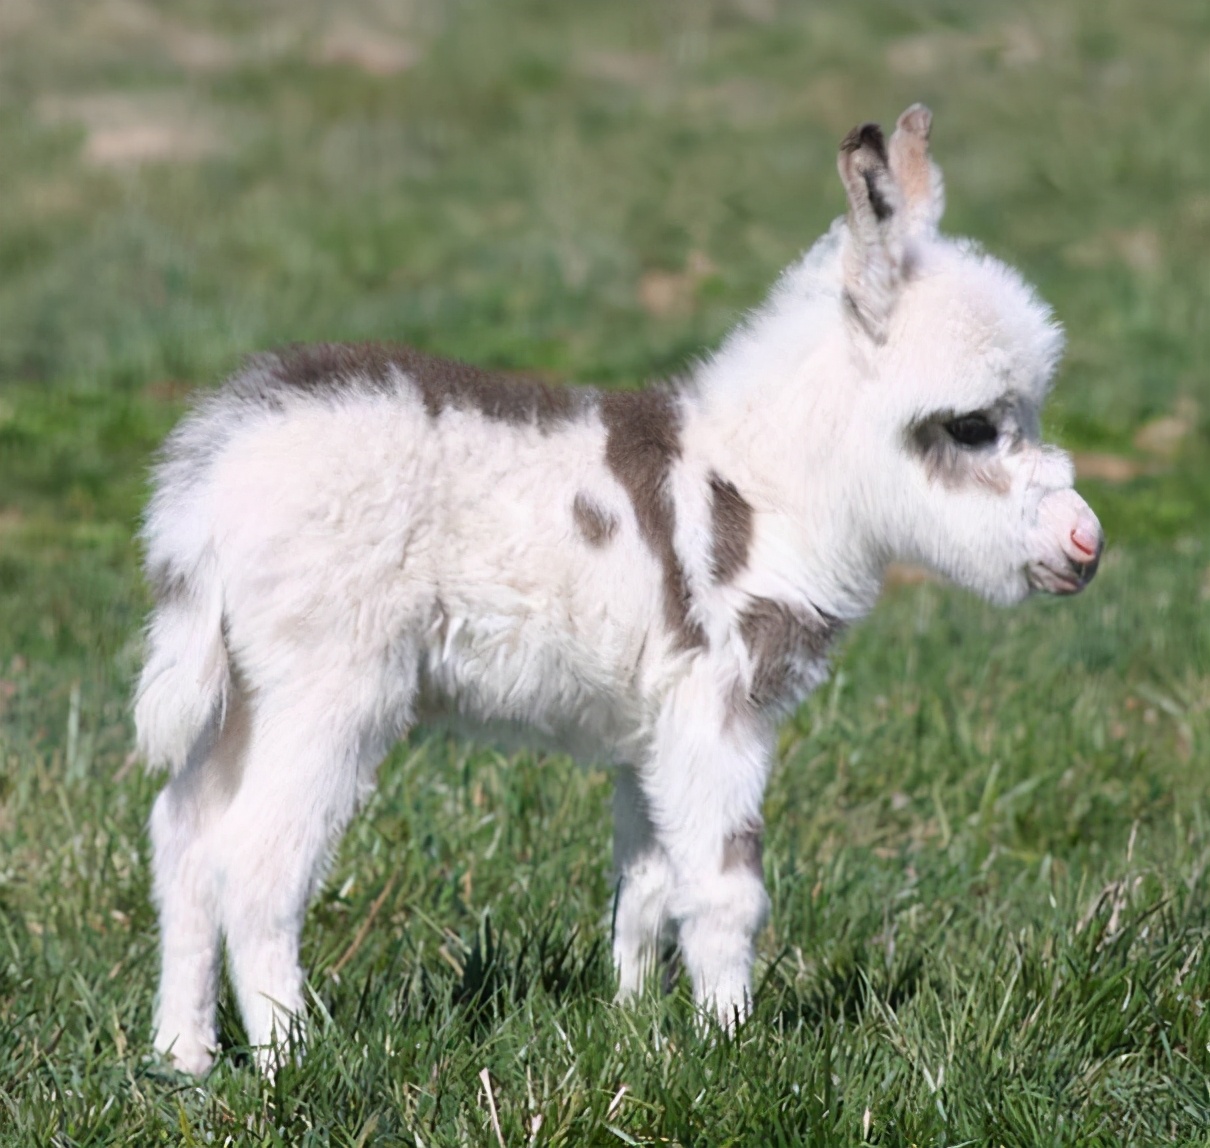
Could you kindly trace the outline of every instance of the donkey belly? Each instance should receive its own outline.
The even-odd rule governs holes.
[[[606,640],[593,649],[571,632],[557,630],[551,619],[476,615],[460,619],[443,607],[422,656],[416,719],[426,727],[446,728],[507,750],[523,747],[568,753],[580,760],[607,763],[628,759],[627,750],[642,731],[644,706],[638,685],[641,644]]]

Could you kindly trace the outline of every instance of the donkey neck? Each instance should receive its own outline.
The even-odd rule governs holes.
[[[729,336],[717,353],[699,366],[684,393],[685,461],[692,469],[717,473],[735,484],[757,513],[754,560],[768,568],[759,572],[803,600],[847,621],[867,613],[877,595],[885,560],[862,517],[862,474],[869,461],[855,456],[852,420],[858,373],[848,349],[838,287],[820,281],[815,251],[784,275],[765,304]]]

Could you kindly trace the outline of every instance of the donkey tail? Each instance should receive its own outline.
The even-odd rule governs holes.
[[[224,635],[222,586],[212,553],[206,553],[187,575],[160,567],[155,573],[157,603],[148,626],[148,655],[137,687],[134,713],[138,749],[150,768],[168,767],[174,775],[183,769],[192,750],[205,735],[216,733],[223,723],[231,684],[231,669]]]

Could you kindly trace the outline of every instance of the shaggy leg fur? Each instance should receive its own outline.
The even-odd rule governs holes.
[[[384,729],[380,709],[371,705],[372,714],[349,713],[349,701],[320,688],[327,678],[348,685],[332,660],[316,671],[296,676],[282,704],[273,690],[255,693],[255,710],[237,697],[215,750],[171,782],[157,803],[152,824],[164,956],[156,1043],[179,1067],[196,1073],[207,1069],[215,1046],[214,1013],[219,926],[226,937],[229,966],[249,1042],[258,1048],[258,1061],[272,1069],[275,1043],[300,1033],[304,1002],[299,940],[306,909],[331,850],[372,783],[372,773],[397,728]],[[353,699],[386,695],[376,681],[372,690],[350,690]]]
[[[239,785],[248,744],[249,716],[246,705],[236,696],[221,735],[212,744],[199,746],[181,774],[173,778],[156,800],[150,819],[154,876],[154,895],[159,911],[161,935],[161,971],[155,1023],[155,1047],[182,1070],[198,1075],[208,1070],[217,1044],[214,1017],[220,950],[220,926],[218,912],[218,869],[214,837],[223,813]]]
[[[729,1028],[749,1013],[755,936],[767,918],[768,902],[759,865],[751,849],[736,848],[736,842],[749,842],[757,830],[771,747],[772,728],[731,712],[717,693],[714,668],[702,661],[672,695],[659,722],[653,760],[640,779],[659,841],[675,875],[668,912],[679,922],[680,949],[698,1003]]]
[[[306,909],[332,849],[362,798],[362,753],[366,740],[357,724],[341,720],[322,701],[299,689],[303,703],[276,710],[267,708],[254,730],[243,783],[223,820],[221,835],[225,878],[221,909],[231,973],[249,1041],[260,1049],[259,1060],[271,1067],[274,1042],[300,1032],[304,1008],[303,975],[299,962],[299,941]]]
[[[151,835],[156,869],[154,890],[159,909],[161,936],[160,988],[156,1008],[154,1046],[181,1070],[198,1076],[209,1069],[216,1044],[214,1013],[219,954],[219,933],[215,910],[212,876],[201,864],[195,838],[188,826],[190,814],[184,810],[176,785],[169,785],[158,797],[151,816]]]
[[[664,944],[665,927],[668,923],[667,907],[673,887],[674,875],[669,859],[657,841],[638,780],[632,768],[620,767],[616,770],[614,800],[614,860],[619,885],[613,923],[613,957],[618,976],[617,1000],[625,1001],[640,992],[646,979],[656,967]]]
[[[754,959],[754,938],[768,917],[768,898],[760,878],[745,872],[726,873],[717,869],[697,878],[686,878],[678,889],[676,906],[681,919],[680,948],[693,985],[695,1000],[729,1030],[748,1016],[752,1001],[751,975]]]

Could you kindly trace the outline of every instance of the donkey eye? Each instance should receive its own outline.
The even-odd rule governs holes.
[[[976,413],[957,417],[946,422],[943,427],[953,440],[964,447],[975,447],[994,442],[998,436],[998,429],[985,415]]]

